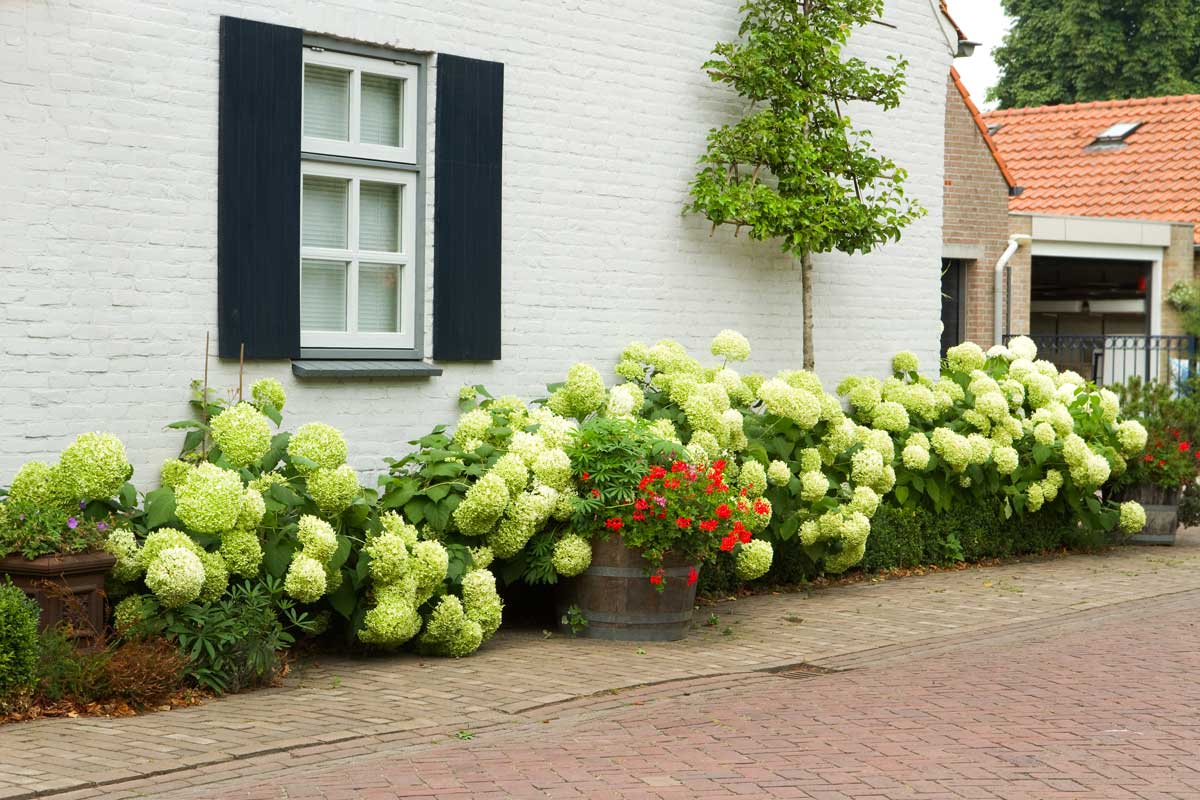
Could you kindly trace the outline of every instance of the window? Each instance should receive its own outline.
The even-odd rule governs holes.
[[[416,351],[420,309],[417,298],[419,265],[417,218],[422,173],[418,159],[419,66],[412,64],[305,47],[304,60],[301,185],[300,316],[301,349],[337,355],[337,351]]]
[[[1114,124],[1097,135],[1096,139],[1088,146],[1091,148],[1100,148],[1123,145],[1128,136],[1141,127],[1142,122],[1125,122]]]

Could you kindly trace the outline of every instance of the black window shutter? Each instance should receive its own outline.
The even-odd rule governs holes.
[[[223,16],[220,21],[218,228],[218,290],[219,356],[236,359],[243,344],[248,358],[287,358],[299,356],[300,155],[302,99],[302,30]]]
[[[433,357],[440,360],[493,360],[501,358],[501,189],[503,93],[503,64],[441,54],[437,57],[437,83],[435,137],[435,165]]]

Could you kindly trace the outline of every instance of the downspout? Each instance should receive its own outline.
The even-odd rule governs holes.
[[[1032,236],[1025,234],[1013,234],[1008,241],[1008,245],[995,266],[994,271],[994,344],[1003,344],[1004,337],[1007,332],[1003,323],[1004,293],[1004,283],[1003,278],[1009,262],[1021,245],[1032,241]]]

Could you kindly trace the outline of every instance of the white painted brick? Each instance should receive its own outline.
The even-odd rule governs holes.
[[[346,430],[354,466],[375,471],[410,439],[452,416],[458,386],[481,381],[496,391],[535,396],[577,359],[607,369],[627,340],[673,337],[698,350],[722,327],[739,328],[755,343],[753,369],[764,372],[801,362],[798,270],[772,244],[747,241],[680,214],[707,130],[740,109],[737,100],[698,69],[715,42],[735,36],[738,4],[727,0],[564,2],[560,0],[234,0],[138,2],[134,0],[7,0],[0,11],[0,325],[0,483],[27,458],[50,458],[80,430],[107,429],[122,435],[133,455],[140,485],[153,485],[159,461],[174,454],[180,438],[160,426],[188,415],[189,381],[201,376],[204,335],[216,336],[216,225],[218,16],[229,14],[407,49],[448,52],[506,62],[503,360],[494,364],[447,364],[445,376],[429,380],[295,381],[286,362],[252,363],[248,377],[275,376],[287,385],[289,424],[321,418]],[[889,0],[884,19],[897,28],[870,25],[853,42],[855,53],[873,61],[897,52],[910,60],[907,98],[899,111],[851,110],[880,146],[910,171],[910,192],[930,210],[898,243],[865,257],[821,256],[816,263],[817,368],[829,385],[851,371],[882,372],[892,351],[908,346],[932,364],[938,343],[944,86],[951,55],[931,0]],[[238,365],[213,361],[209,377],[214,386],[236,385]],[[424,224],[432,226],[432,184]]]

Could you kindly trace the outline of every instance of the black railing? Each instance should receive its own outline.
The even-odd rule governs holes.
[[[1028,337],[1037,344],[1039,357],[1052,362],[1061,370],[1072,370],[1102,386],[1121,384],[1136,376],[1145,381],[1179,383],[1198,373],[1197,338],[1189,335],[1033,335]],[[1015,337],[1007,336],[1006,343]]]

